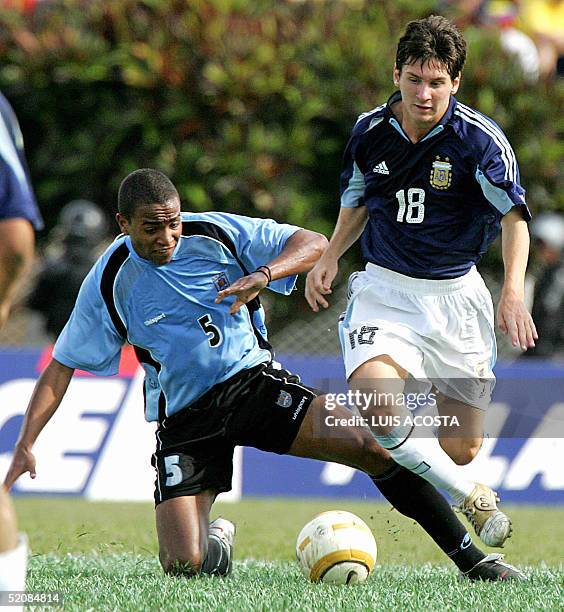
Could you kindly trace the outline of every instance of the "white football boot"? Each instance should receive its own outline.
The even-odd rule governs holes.
[[[511,520],[502,512],[498,509],[497,504],[499,500],[497,493],[490,488],[482,484],[476,484],[475,488],[465,499],[462,505],[454,508],[465,516],[472,526],[484,544],[493,547],[503,547],[504,542],[511,536],[512,530]]]
[[[219,543],[223,553],[227,555],[227,569],[220,575],[229,575],[232,569],[233,553],[233,548],[236,530],[235,524],[228,520],[221,517],[219,517],[209,524],[208,538],[216,539]]]

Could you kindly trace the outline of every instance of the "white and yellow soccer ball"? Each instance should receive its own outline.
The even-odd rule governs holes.
[[[322,582],[332,584],[351,584],[364,582],[373,570],[377,556],[377,546],[371,531],[364,521],[350,512],[337,510],[324,512],[316,516],[304,526],[298,536],[296,547],[297,559],[305,576],[313,582]]]

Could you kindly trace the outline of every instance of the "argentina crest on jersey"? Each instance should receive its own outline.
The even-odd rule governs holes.
[[[229,281],[225,271],[214,276],[212,280],[217,291],[221,291],[229,286]]]
[[[433,188],[445,190],[450,187],[452,178],[452,165],[448,157],[442,162],[440,156],[436,156],[436,160],[432,163],[432,169],[430,175],[430,183]]]

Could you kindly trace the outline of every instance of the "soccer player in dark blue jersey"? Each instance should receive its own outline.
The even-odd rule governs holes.
[[[529,243],[527,222],[530,218],[514,153],[499,125],[456,99],[467,48],[461,33],[444,17],[434,16],[409,23],[398,45],[392,80],[398,89],[385,104],[359,116],[346,149],[341,184],[341,209],[329,247],[307,278],[306,297],[313,310],[328,307],[327,296],[337,272],[339,258],[360,238],[367,269],[350,277],[348,306],[339,326],[347,377],[351,388],[373,398],[364,408],[376,419],[373,433],[380,444],[388,450],[395,461],[449,492],[487,545],[501,546],[511,532],[510,520],[496,507],[497,495],[489,487],[466,480],[456,465],[470,463],[482,444],[484,414],[490,398],[496,354],[493,308],[490,295],[475,266],[501,229],[505,279],[497,314],[499,327],[525,352],[537,337],[534,323],[524,304],[524,279]],[[432,433],[416,432],[400,399],[415,379],[436,391],[439,416],[445,417],[437,439]]]
[[[43,225],[30,182],[24,152],[22,134],[15,114],[6,98],[0,93],[0,263],[0,327],[6,322],[11,305],[18,288],[30,266],[34,256],[35,230],[41,229]]]
[[[13,300],[20,285],[32,262],[34,256],[35,236],[34,229],[42,229],[42,220],[36,204],[35,197],[29,179],[24,152],[22,135],[15,113],[6,98],[0,93],[0,329],[6,323]],[[18,537],[15,513],[7,493],[0,486],[0,590],[24,590],[27,562],[27,546],[24,535]]]
[[[293,226],[221,213],[181,213],[179,194],[168,178],[158,171],[143,168],[125,178],[119,190],[117,219],[123,232],[98,260],[82,285],[74,311],[56,343],[53,358],[36,385],[6,479],[8,487],[24,472],[36,475],[32,445],[61,402],[76,367],[103,376],[117,373],[119,355],[124,342],[132,344],[145,371],[144,399],[146,420],[157,422],[157,447],[152,462],[156,470],[155,505],[161,564],[166,572],[190,575],[195,573],[226,574],[231,566],[234,525],[222,518],[208,525],[210,509],[218,493],[230,490],[235,445],[251,446],[267,451],[342,463],[365,471],[396,509],[418,521],[465,574],[472,579],[497,580],[522,577],[517,570],[490,559],[476,547],[444,498],[426,481],[394,463],[365,427],[343,426],[337,435],[326,419],[326,400],[273,361],[258,295],[265,287],[287,295],[293,290],[297,274],[309,270],[325,249],[328,241],[319,234]],[[335,418],[351,417],[347,409],[339,405],[329,413]]]

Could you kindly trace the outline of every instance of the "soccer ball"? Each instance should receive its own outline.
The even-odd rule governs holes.
[[[368,526],[357,516],[349,512],[337,510],[324,512],[318,515],[305,525],[298,536],[296,546],[297,559],[305,576],[313,582],[322,582],[332,584],[351,584],[364,582],[372,571],[376,562],[377,548],[375,540]]]

